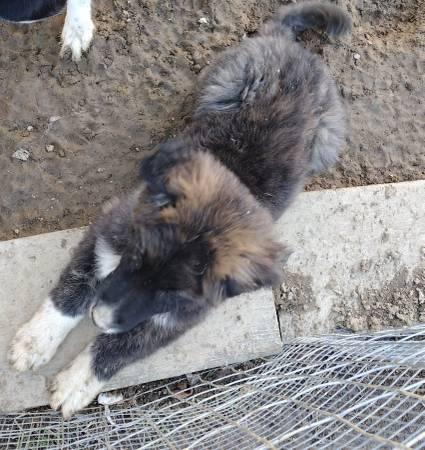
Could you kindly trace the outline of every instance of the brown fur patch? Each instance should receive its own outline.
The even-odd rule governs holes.
[[[247,189],[234,174],[210,154],[197,151],[188,161],[171,169],[167,175],[167,188],[177,196],[176,204],[162,209],[160,216],[165,222],[178,224],[186,238],[190,239],[199,234],[206,236],[215,256],[214,262],[210,273],[214,279],[222,280],[231,277],[241,284],[251,286],[257,276],[257,267],[273,267],[283,247],[273,239],[273,222],[270,213],[258,203]]]

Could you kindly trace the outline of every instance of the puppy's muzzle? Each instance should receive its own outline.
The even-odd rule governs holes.
[[[117,333],[118,331],[114,325],[114,310],[108,306],[100,304],[94,303],[90,308],[90,316],[93,324],[103,332],[109,334]]]

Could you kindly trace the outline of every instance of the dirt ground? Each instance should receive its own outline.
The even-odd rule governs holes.
[[[2,182],[0,206],[0,240],[88,224],[94,218],[104,200],[135,185],[138,161],[160,141],[180,129],[190,114],[197,74],[224,48],[255,32],[258,27],[282,3],[275,0],[186,0],[98,0],[94,2],[97,32],[91,52],[78,64],[58,58],[59,38],[64,16],[31,25],[0,24],[0,175]],[[352,36],[333,43],[316,34],[306,35],[307,45],[321,53],[335,76],[347,105],[350,125],[347,141],[338,166],[310,183],[306,189],[314,189],[420,179],[425,177],[424,135],[425,97],[424,77],[425,65],[424,5],[422,0],[342,0],[342,4],[353,17],[354,25]],[[19,148],[29,151],[29,160],[22,162],[11,156]],[[201,17],[207,18],[207,23],[199,23]]]
[[[194,88],[198,74],[223,49],[254,33],[282,2],[275,0],[94,0],[97,31],[90,53],[78,64],[59,58],[59,38],[64,16],[33,25],[0,25],[0,240],[90,224],[104,201],[135,186],[139,160],[162,140],[182,129],[191,112]],[[311,180],[306,190],[425,179],[425,76],[425,5],[422,0],[339,0],[353,18],[354,26],[352,36],[332,42],[325,36],[310,32],[302,38],[306,46],[321,54],[335,77],[347,106],[349,125],[346,143],[339,162],[330,172]],[[417,316],[416,298],[410,302],[409,295],[416,287],[402,281],[395,286],[389,286],[388,303],[381,298],[384,293],[372,293],[363,311],[340,311],[341,324],[350,330],[402,324],[425,318]],[[18,150],[29,151],[29,159],[23,162],[11,156]],[[411,308],[403,306],[406,299]]]

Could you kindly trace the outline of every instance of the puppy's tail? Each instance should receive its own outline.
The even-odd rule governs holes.
[[[274,18],[267,22],[262,30],[262,34],[275,34],[290,33],[294,39],[297,34],[309,29],[316,29],[323,31],[332,36],[338,36],[346,33],[351,30],[351,19],[342,9],[335,5],[329,3],[309,2],[305,2],[295,5],[285,6],[280,9]]]

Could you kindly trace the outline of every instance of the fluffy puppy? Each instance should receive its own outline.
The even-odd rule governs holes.
[[[92,40],[95,28],[91,16],[91,0],[0,0],[0,19],[13,22],[24,23],[29,23],[42,20],[55,15],[59,14],[66,5],[66,14],[64,26],[62,32],[62,41],[61,56],[63,56],[67,49],[71,50],[73,60],[78,61],[81,57],[82,52],[87,50]]]
[[[282,212],[310,174],[324,169],[335,161],[344,135],[343,109],[334,84],[320,59],[302,48],[294,39],[295,34],[307,28],[316,27],[335,36],[350,29],[350,19],[338,8],[328,4],[307,3],[283,8],[263,29],[259,35],[224,53],[205,75],[201,83],[198,102],[192,122],[179,137],[160,146],[158,152],[141,162],[140,185],[129,195],[108,205],[96,223],[91,226],[57,285],[33,318],[19,330],[11,345],[9,360],[17,370],[35,369],[49,360],[70,330],[88,313],[102,332],[71,364],[57,376],[51,387],[51,406],[67,417],[89,403],[101,391],[103,384],[125,366],[156,351],[197,323],[217,304],[238,294],[273,284],[278,280],[284,249],[273,236],[273,222]]]

